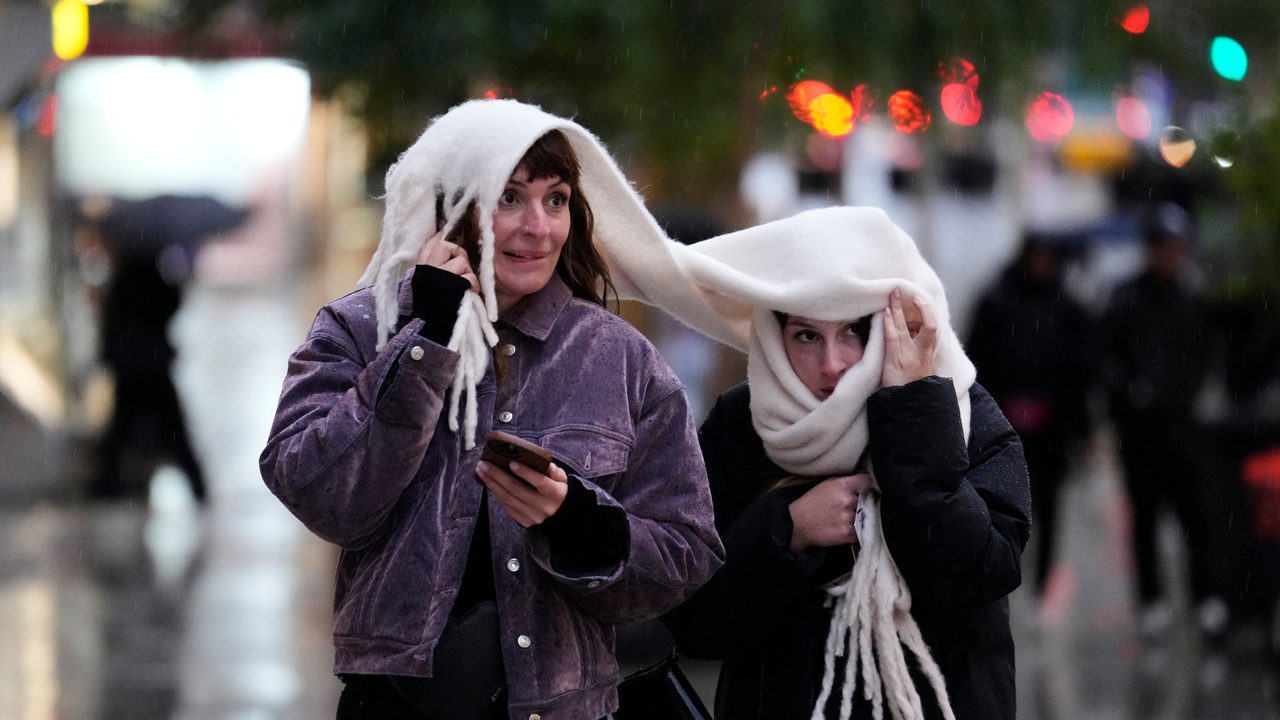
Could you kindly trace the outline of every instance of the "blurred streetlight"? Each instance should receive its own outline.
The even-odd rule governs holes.
[[[88,45],[89,33],[89,14],[87,4],[81,0],[58,0],[51,9],[52,44],[55,55],[63,60],[72,60],[82,55]]]

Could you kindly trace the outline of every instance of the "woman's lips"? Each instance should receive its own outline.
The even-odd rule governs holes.
[[[502,254],[517,263],[525,263],[536,262],[544,259],[545,255],[530,254],[522,253],[517,253],[509,251],[504,251]]]

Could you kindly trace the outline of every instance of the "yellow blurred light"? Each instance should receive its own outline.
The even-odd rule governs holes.
[[[87,47],[89,36],[89,16],[87,4],[81,0],[58,0],[51,9],[52,43],[54,52],[60,59],[71,60],[81,56]]]
[[[840,95],[833,93],[821,94],[811,101],[809,105],[812,126],[821,133],[830,137],[839,137],[850,134],[854,127],[854,110],[850,102]]]
[[[1134,150],[1131,141],[1122,134],[1103,130],[1073,132],[1061,141],[1059,149],[1063,164],[1067,168],[1075,172],[1102,174],[1113,172],[1131,165],[1134,159]]]
[[[787,94],[788,103],[794,115],[803,122],[812,125],[812,106],[815,100],[825,94],[834,94],[835,92],[832,87],[820,81],[812,80],[804,80],[795,84]]]

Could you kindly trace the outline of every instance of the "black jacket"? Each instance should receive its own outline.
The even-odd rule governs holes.
[[[1183,283],[1162,279],[1150,271],[1145,271],[1118,287],[1110,300],[1102,322],[1104,373],[1113,417],[1123,426],[1138,420],[1145,425],[1183,424],[1190,421],[1193,403],[1206,379],[1212,347],[1212,334],[1206,310],[1200,298]]]
[[[977,368],[979,381],[994,397],[1023,440],[1047,440],[1055,443],[1060,451],[1065,450],[1068,441],[1085,438],[1089,431],[1088,399],[1097,371],[1097,344],[1094,324],[1086,311],[1057,280],[1037,282],[1024,277],[1021,266],[1014,266],[983,296],[976,309],[971,332],[964,349]]]
[[[1028,479],[1020,442],[988,393],[976,384],[971,390],[972,416],[970,440],[964,443],[952,381],[934,376],[901,387],[880,389],[868,401],[871,458],[882,493],[881,513],[886,542],[911,591],[914,616],[946,680],[957,719],[998,720],[1015,717],[1014,660],[1007,595],[1021,583],[1020,556],[1028,537],[1030,510]],[[808,718],[819,691],[830,615],[822,586],[852,566],[851,551],[843,547],[791,552],[789,502],[808,489],[804,486],[768,491],[775,482],[789,474],[769,460],[751,422],[749,388],[743,383],[721,396],[699,432],[715,506],[717,528],[726,546],[727,563],[712,580],[665,620],[686,656],[723,660],[715,705],[718,720]],[[940,715],[926,681],[919,675],[915,680],[932,718]],[[872,717],[858,690],[853,717]]]

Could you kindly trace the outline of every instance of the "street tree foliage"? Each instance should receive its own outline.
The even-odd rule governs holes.
[[[1120,28],[1121,17],[1141,3],[1133,0],[920,0],[872,3],[825,0],[638,0],[630,3],[589,0],[459,0],[412,2],[385,0],[182,0],[182,18],[197,37],[229,12],[252,12],[311,73],[318,94],[341,97],[360,114],[369,133],[375,178],[420,131],[428,118],[465,99],[490,94],[535,102],[553,112],[572,116],[601,136],[650,198],[731,203],[741,165],[756,149],[800,146],[811,131],[792,116],[784,95],[798,79],[821,79],[842,93],[867,84],[877,112],[894,89],[911,89],[936,105],[942,64],[964,57],[980,76],[984,121],[1004,115],[1018,122],[1028,101],[1043,90],[1102,99],[1130,90],[1135,67],[1156,68],[1175,90],[1174,117],[1199,102],[1218,108],[1216,121],[1237,134],[1242,176],[1261,180],[1225,179],[1242,198],[1271,198],[1278,173],[1255,172],[1250,142],[1276,145],[1275,133],[1262,132],[1274,111],[1280,4],[1242,0],[1150,0],[1150,28],[1136,35]],[[1251,75],[1241,84],[1215,76],[1205,51],[1215,35],[1231,35],[1251,50]],[[948,133],[929,132],[931,143],[947,142]]]
[[[357,0],[260,0],[251,6],[283,39],[287,50],[310,69],[318,92],[355,98],[373,136],[375,156],[384,164],[420,130],[425,118],[463,99],[488,92],[537,102],[553,112],[570,114],[600,134],[622,156],[645,167],[660,194],[706,196],[710,185],[731,183],[745,154],[767,142],[801,137],[806,130],[789,117],[784,91],[799,78],[819,78],[846,92],[865,82],[883,98],[897,88],[910,88],[927,97],[939,88],[938,64],[954,57],[967,57],[981,74],[987,111],[1016,111],[1034,86],[1075,82],[1082,72],[1108,83],[1123,77],[1123,66],[1110,67],[1104,58],[1120,56],[1129,40],[1114,25],[1115,7],[1100,0],[1072,3],[1026,0],[884,3],[766,0],[670,0],[609,3],[587,0],[404,2]],[[204,27],[237,1],[187,0],[183,14],[190,27]]]

